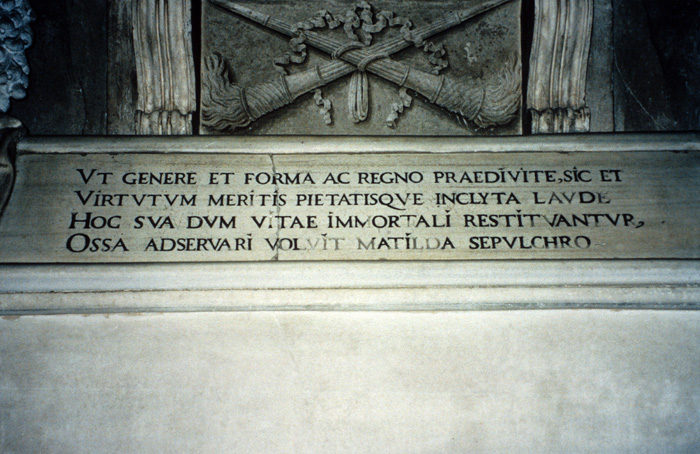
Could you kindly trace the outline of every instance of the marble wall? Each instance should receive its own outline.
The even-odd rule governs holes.
[[[230,452],[303,453],[484,453],[507,452],[691,453],[700,448],[700,313],[677,311],[546,311],[420,312],[237,312],[124,315],[74,315],[5,317],[0,322],[0,448],[5,453],[47,452],[58,453]]]

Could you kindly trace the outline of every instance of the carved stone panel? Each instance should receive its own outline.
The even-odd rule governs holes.
[[[521,133],[520,0],[448,0],[437,2],[378,0],[370,1],[342,1],[204,0],[202,23],[201,132],[205,134],[229,134],[398,135],[498,135]]]

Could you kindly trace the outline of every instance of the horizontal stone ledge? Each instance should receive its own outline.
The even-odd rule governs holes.
[[[412,311],[574,309],[592,308],[607,309],[700,310],[700,260],[585,260],[576,261],[389,262],[234,263],[94,265],[0,265],[0,314],[6,316],[34,314],[247,311]]]
[[[587,134],[490,137],[356,137],[284,136],[258,137],[243,136],[231,137],[196,137],[186,136],[156,137],[118,136],[55,136],[25,137],[17,146],[18,153],[157,153],[161,154],[178,153],[254,153],[277,154],[338,153],[380,153],[414,152],[429,153],[471,152],[587,152],[686,150],[684,151],[700,151],[700,133],[593,133]]]
[[[555,287],[520,286],[516,287],[474,287],[387,289],[328,289],[157,291],[62,293],[53,292],[0,294],[0,316],[7,317],[34,315],[78,314],[124,314],[194,312],[265,312],[324,311],[347,312],[355,311],[408,312],[479,311],[495,310],[508,311],[584,309],[633,310],[700,310],[700,286],[589,286]]]
[[[113,264],[32,264],[0,265],[0,293],[89,292],[196,290],[325,289],[399,289],[467,287],[509,287],[626,286],[637,287],[660,286],[700,286],[700,260],[527,260],[521,261],[485,260],[481,261],[367,262],[268,262]]]

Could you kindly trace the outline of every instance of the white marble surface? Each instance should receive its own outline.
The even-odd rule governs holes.
[[[700,262],[696,260],[545,260],[536,261],[360,262],[253,263],[237,263],[45,265],[0,265],[0,315],[76,314],[101,313],[286,310],[401,311],[524,309],[700,309]]]
[[[0,451],[4,453],[137,453],[190,452],[213,453],[339,453],[650,452],[699,452],[700,443],[700,313],[691,311],[575,311],[443,312],[250,312],[120,315],[3,317],[0,321]]]

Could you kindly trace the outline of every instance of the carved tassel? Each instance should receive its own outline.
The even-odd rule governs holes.
[[[369,108],[368,79],[367,73],[363,71],[355,71],[351,78],[348,96],[349,96],[349,106],[350,118],[353,122],[358,123],[367,119]]]

